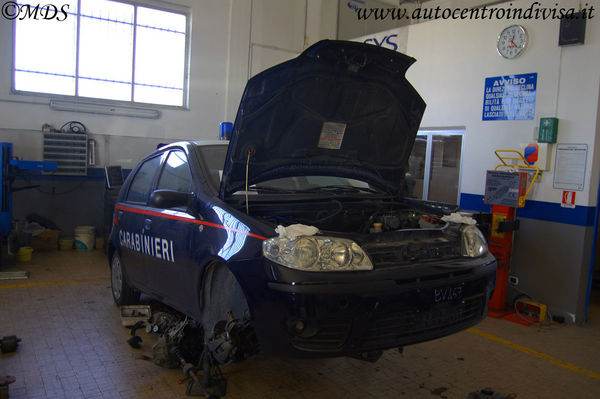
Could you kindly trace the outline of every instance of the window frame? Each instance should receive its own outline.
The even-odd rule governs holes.
[[[191,11],[189,7],[181,5],[152,0],[110,0],[110,1],[127,4],[137,7],[143,7],[168,12],[183,14],[186,18],[185,50],[184,61],[183,92],[183,102],[181,106],[153,103],[139,102],[133,101],[133,89],[131,101],[109,99],[81,96],[76,93],[75,95],[69,95],[16,90],[15,85],[16,34],[17,23],[17,19],[12,20],[12,31],[11,44],[12,48],[10,69],[11,77],[10,93],[16,95],[22,95],[45,98],[50,100],[55,99],[75,101],[84,101],[88,103],[102,105],[110,105],[130,107],[139,107],[152,109],[156,108],[178,110],[189,110],[189,94],[191,47]],[[134,56],[132,60],[132,76],[135,76],[135,32],[134,34],[134,45],[132,49]],[[76,58],[79,58],[79,26],[77,28]],[[77,15],[68,14],[78,19],[78,23],[80,18],[79,13],[81,0],[77,0],[78,6]],[[78,67],[76,70],[76,83],[78,78]]]

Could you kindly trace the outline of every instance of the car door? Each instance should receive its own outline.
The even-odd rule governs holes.
[[[138,168],[134,171],[135,175],[129,185],[123,201],[117,204],[115,210],[118,223],[122,263],[129,283],[139,288],[145,288],[148,284],[146,269],[148,259],[143,250],[143,229],[146,218],[144,213],[148,211],[149,195],[155,182],[161,163],[161,155],[159,154],[142,162]]]
[[[146,215],[145,224],[145,234],[151,237],[154,242],[154,255],[148,270],[148,274],[153,290],[160,295],[163,301],[183,311],[192,308],[195,297],[190,298],[190,280],[195,274],[193,269],[197,267],[192,256],[192,245],[195,231],[198,227],[194,222],[196,217],[189,213],[185,206],[166,209],[152,208],[150,215]],[[193,181],[187,154],[182,150],[176,149],[170,151],[167,155],[156,185],[156,190],[170,190],[185,193],[191,193]]]

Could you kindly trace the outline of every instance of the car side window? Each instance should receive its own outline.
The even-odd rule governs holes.
[[[128,201],[146,203],[147,201],[154,177],[160,165],[161,156],[157,156],[144,162],[138,170],[134,177],[129,189],[126,200]]]
[[[164,165],[158,184],[157,189],[166,189],[180,192],[189,193],[191,189],[192,178],[186,154],[182,151],[175,150],[177,151],[171,151]]]

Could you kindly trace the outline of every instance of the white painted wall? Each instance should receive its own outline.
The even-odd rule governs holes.
[[[558,47],[559,21],[513,20],[460,21],[444,20],[424,22],[361,37],[358,41],[376,37],[380,43],[385,36],[397,33],[399,42],[406,43],[405,52],[418,60],[407,72],[407,78],[425,99],[427,108],[421,125],[422,129],[461,127],[465,129],[461,184],[461,193],[484,195],[486,169],[493,169],[498,162],[493,153],[495,149],[519,149],[519,143],[531,141],[541,117],[559,117],[558,143],[588,143],[588,153],[584,191],[577,192],[576,206],[596,207],[600,166],[600,16],[587,21],[585,45]],[[593,228],[531,219],[523,219],[513,247],[511,273],[519,277],[519,290],[548,305],[553,314],[564,315],[569,322],[582,322],[585,318],[585,305],[590,264]],[[481,121],[485,79],[489,77],[538,72],[535,115],[534,120],[518,121]],[[515,60],[507,60],[498,55],[496,48],[497,37],[503,28],[517,22],[527,29],[530,38],[527,50]],[[562,191],[553,189],[555,144],[551,150],[551,170],[544,173],[541,182],[536,184],[529,199],[554,203],[561,203]],[[468,1],[425,2],[422,6],[459,6]],[[531,1],[513,0],[512,7],[530,7]],[[557,1],[561,6],[578,8],[579,1]],[[599,14],[600,0],[587,1]],[[519,293],[509,287],[509,301]],[[553,6],[555,2],[541,2],[547,6]],[[501,8],[510,3],[494,5]]]
[[[247,80],[258,73],[274,65],[295,57],[306,48],[322,39],[335,39],[337,30],[337,2],[332,0],[231,0],[233,5],[231,9],[232,29],[229,44],[231,48],[228,77],[228,95],[226,107],[227,120],[233,121]]]
[[[11,94],[12,34],[12,22],[0,17],[0,129],[29,130],[39,130],[45,122],[60,127],[65,121],[76,120],[83,122],[91,133],[122,136],[147,137],[169,140],[178,139],[213,139],[217,137],[219,123],[226,120],[233,120],[247,79],[252,75],[267,67],[294,56],[307,46],[323,38],[334,38],[337,30],[337,2],[325,0],[174,0],[172,2],[188,7],[191,15],[191,52],[189,82],[189,111],[155,107],[161,109],[162,115],[158,120],[55,111],[49,109],[48,104],[50,97]],[[138,150],[132,146],[131,151]]]
[[[218,124],[225,116],[224,108],[226,72],[229,29],[229,2],[218,0],[205,0],[201,1],[179,0],[178,3],[189,7],[192,21],[192,47],[190,65],[189,110],[162,109],[162,118],[155,120],[53,111],[48,108],[49,97],[10,94],[12,53],[12,22],[0,17],[0,124],[0,128],[39,130],[44,123],[49,123],[57,127],[70,120],[81,120],[87,127],[90,132],[132,136],[163,138],[169,137],[180,138],[214,138],[218,133]],[[38,105],[21,103],[19,102],[34,102]]]
[[[559,21],[513,20],[441,20],[419,23],[357,38],[356,41],[375,40],[380,42],[391,35],[397,35],[398,51],[403,51],[418,60],[407,72],[407,77],[427,103],[427,109],[421,124],[422,128],[462,127],[466,129],[461,187],[463,193],[484,194],[485,170],[494,168],[499,163],[493,153],[493,149],[519,149],[519,143],[532,141],[541,116],[560,118],[558,143],[587,143],[589,147],[584,192],[577,192],[576,205],[595,206],[600,166],[595,150],[598,146],[596,136],[600,130],[596,118],[599,101],[600,73],[600,18],[587,20],[586,43],[582,46],[558,47]],[[535,118],[529,121],[481,121],[485,77],[538,72]],[[522,24],[529,33],[528,49],[518,58],[510,60],[499,57],[496,48],[497,37],[503,28],[514,23]],[[551,147],[551,170],[543,173],[541,182],[536,183],[529,199],[557,203],[561,203],[562,191],[553,189],[554,155],[556,145]],[[457,2],[440,1],[422,5],[458,6]],[[511,1],[512,7],[530,7],[531,1]],[[561,1],[559,6],[578,7],[578,1]],[[590,1],[588,5],[595,5],[598,11],[600,1]]]
[[[464,193],[484,194],[485,170],[493,168],[498,162],[492,151],[499,148],[518,148],[519,143],[531,140],[541,117],[556,117],[560,118],[558,143],[587,143],[589,147],[585,185],[585,191],[577,193],[576,205],[595,206],[598,183],[598,157],[593,153],[598,129],[596,121],[600,80],[600,19],[587,20],[586,44],[582,46],[558,47],[559,22],[527,20],[519,21],[468,21],[438,20],[409,26],[407,53],[418,60],[409,70],[406,76],[422,95],[428,106],[422,123],[422,127],[433,128],[448,126],[462,126],[466,128],[461,189]],[[538,72],[535,117],[532,121],[481,121],[485,77],[527,73]],[[518,58],[508,61],[497,54],[496,43],[499,32],[512,23],[520,23],[527,29],[530,38],[527,50]],[[562,191],[553,189],[554,157],[551,170],[543,173],[542,182],[536,184],[530,199],[535,200],[560,203]],[[511,1],[514,7],[531,5],[530,1]],[[578,2],[563,2],[559,4],[578,6]]]

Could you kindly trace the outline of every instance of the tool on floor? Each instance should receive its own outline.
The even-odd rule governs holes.
[[[513,393],[506,395],[501,394],[496,392],[490,388],[485,388],[479,391],[470,393],[466,399],[514,399],[518,396]]]
[[[16,378],[13,376],[3,376],[1,377],[0,378],[0,399],[8,399],[9,397],[9,385],[15,382]]]
[[[145,328],[146,324],[147,323],[143,320],[138,320],[134,325],[130,326],[126,326],[126,327],[131,329],[130,336],[131,334],[131,338],[127,340],[128,344],[132,347],[136,349],[137,349],[141,348],[142,338],[135,334],[138,329]]]
[[[25,279],[29,278],[29,274],[31,274],[27,271],[12,271],[10,272],[0,272],[0,280],[8,280]]]
[[[3,353],[8,353],[15,352],[17,348],[18,344],[21,340],[21,339],[14,335],[10,335],[12,336],[5,336],[1,339],[0,340],[0,351]]]

